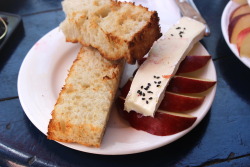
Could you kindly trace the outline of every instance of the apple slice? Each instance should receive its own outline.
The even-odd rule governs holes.
[[[211,58],[211,56],[209,55],[188,55],[190,56],[186,56],[184,60],[181,63],[178,69],[177,73],[186,73],[195,71],[205,66],[207,63]],[[141,65],[146,59],[147,58],[142,58],[144,59],[138,60],[138,65]]]
[[[250,27],[249,27],[245,29],[244,29],[238,34],[237,38],[237,42],[236,45],[237,43],[237,48],[240,53],[240,48],[244,39],[246,38],[244,37],[248,37],[247,36],[250,32]]]
[[[205,66],[210,59],[211,59],[211,56],[209,55],[203,56],[194,55],[190,56],[186,56],[186,57],[181,63],[178,69],[177,73],[186,73],[195,71]]]
[[[130,89],[132,82],[133,78],[129,78],[127,82],[125,84],[121,89],[121,97],[124,97],[124,99],[127,95]]]
[[[159,109],[166,111],[177,112],[183,112],[191,110],[195,108],[196,108],[202,104],[205,98],[206,97],[199,97],[182,95],[174,93],[168,92],[166,92],[164,97],[159,107]],[[118,98],[122,98],[120,99],[124,100],[128,93],[132,82],[132,81],[130,78],[121,90],[121,96]]]
[[[237,47],[239,51],[239,55],[242,57],[246,57],[250,58],[250,27],[249,27],[245,29],[240,32],[238,37],[237,40]]]
[[[147,132],[151,134],[159,136],[163,136],[172,135],[185,130],[192,126],[196,120],[198,118],[193,116],[185,114],[167,112],[158,110],[155,114],[155,116],[154,117],[148,116],[144,116],[139,113],[137,113],[134,111],[129,112],[127,115],[127,119],[130,124],[133,128]],[[124,112],[128,113],[125,111],[124,111]]]
[[[247,2],[247,0],[232,0],[232,1],[237,3],[240,4],[246,4]]]
[[[245,5],[242,5],[235,9],[230,16],[230,22],[236,17],[243,14],[250,13],[250,6],[247,4],[243,4]]]
[[[196,108],[202,104],[205,98],[206,97],[198,97],[182,95],[174,93],[168,92],[166,92],[164,97],[159,107],[160,110],[175,112],[182,112],[191,110]]]
[[[176,93],[199,93],[203,92],[207,90],[213,86],[215,85],[216,81],[213,81],[204,79],[200,79],[188,77],[178,76],[174,76],[171,80],[167,88],[167,92],[168,91]]]
[[[143,58],[139,60],[137,60],[138,65],[141,66],[139,65],[143,64],[143,62],[148,58]]]
[[[237,43],[237,37],[240,32],[244,29],[250,27],[250,13],[248,13],[246,14],[240,15],[236,17],[231,21],[229,25],[228,30],[229,35],[230,43],[235,44]]]
[[[184,112],[189,111],[198,107],[202,104],[205,98],[204,96],[202,97],[189,96],[177,94],[169,92],[166,92],[164,97],[159,107],[160,110],[168,111],[173,112]],[[119,101],[118,103],[123,105],[125,100],[125,97],[120,96],[118,99],[119,99]]]

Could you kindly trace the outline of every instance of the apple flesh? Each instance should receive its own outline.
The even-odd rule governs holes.
[[[211,56],[209,55],[188,55],[190,56],[186,56],[184,60],[181,62],[179,67],[177,73],[186,73],[195,71],[205,66],[207,63],[211,58]],[[140,65],[147,59],[145,58],[138,60],[138,65]]]
[[[194,55],[190,56],[186,56],[186,57],[181,63],[178,69],[177,73],[186,73],[195,71],[205,66],[210,59],[211,59],[211,56],[209,55],[203,56]]]
[[[240,15],[236,17],[231,21],[229,25],[228,30],[229,35],[230,43],[235,44],[237,43],[237,37],[240,32],[246,28],[250,27],[250,13],[248,13],[246,14]]]
[[[167,92],[168,91],[176,93],[199,93],[203,92],[207,90],[213,86],[215,85],[216,81],[214,81],[203,79],[192,78],[188,77],[178,76],[174,76],[171,80],[167,88]]]
[[[249,27],[245,29],[240,32],[237,39],[237,46],[239,53],[239,55],[243,57],[247,57],[250,58],[250,27]]]
[[[242,5],[235,9],[230,16],[230,22],[236,17],[243,14],[250,13],[250,6],[247,4],[243,4],[245,5]]]
[[[237,41],[236,45],[237,43],[237,48],[240,53],[240,50],[242,43],[246,37],[247,37],[250,32],[250,27],[247,28],[242,30],[237,37]]]
[[[240,4],[246,4],[247,2],[247,0],[232,0],[232,1],[237,3]]]
[[[183,112],[191,110],[196,108],[200,106],[203,102],[205,98],[204,96],[202,97],[198,97],[182,95],[174,93],[168,92],[166,92],[164,97],[159,107],[160,110],[175,112]]]

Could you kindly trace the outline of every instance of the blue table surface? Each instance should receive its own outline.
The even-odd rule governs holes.
[[[64,166],[68,167],[89,166],[178,166],[250,166],[250,69],[237,59],[227,46],[223,37],[220,26],[220,21],[223,10],[228,2],[227,0],[196,0],[195,2],[201,13],[207,21],[211,29],[211,36],[203,39],[202,42],[212,56],[216,68],[217,76],[217,92],[213,103],[209,112],[201,123],[189,133],[180,139],[170,144],[160,148],[146,152],[129,155],[110,156],[91,154],[73,150],[63,146],[53,141],[47,140],[45,135],[40,132],[30,121],[26,116],[19,101],[17,90],[17,80],[19,69],[24,58],[31,47],[38,40],[45,34],[57,26],[65,18],[61,8],[61,0],[0,0],[0,11],[17,14],[22,17],[22,22],[11,38],[0,53],[0,144],[0,166]]]

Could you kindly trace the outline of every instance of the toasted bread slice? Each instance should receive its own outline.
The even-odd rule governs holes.
[[[136,59],[141,59],[150,49],[153,43],[161,36],[159,24],[159,18],[156,11],[150,11],[146,8],[141,6],[137,6],[132,3],[124,2],[120,2],[109,0],[64,0],[62,3],[63,9],[66,15],[66,19],[59,25],[65,35],[68,42],[78,42],[86,46],[91,46],[98,49],[102,56],[110,60],[117,60],[122,58],[126,59],[128,63],[133,64]]]
[[[102,57],[96,49],[89,47],[82,47],[70,70],[64,86],[60,93],[56,103],[52,112],[52,118],[49,123],[48,130],[48,139],[64,142],[72,142],[82,144],[87,146],[100,147],[101,142],[110,113],[110,112],[123,69],[124,61],[109,61]]]

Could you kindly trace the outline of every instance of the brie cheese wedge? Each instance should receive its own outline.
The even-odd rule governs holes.
[[[176,25],[172,26],[161,39],[154,43],[149,54],[149,56],[145,62],[141,65],[133,79],[130,90],[125,100],[125,110],[129,112],[133,110],[145,116],[154,116],[155,111],[157,110],[165,94],[165,91],[168,84],[173,75],[175,75],[180,63],[196,43],[203,38],[205,30],[205,25],[199,22],[189,18],[183,16]]]

